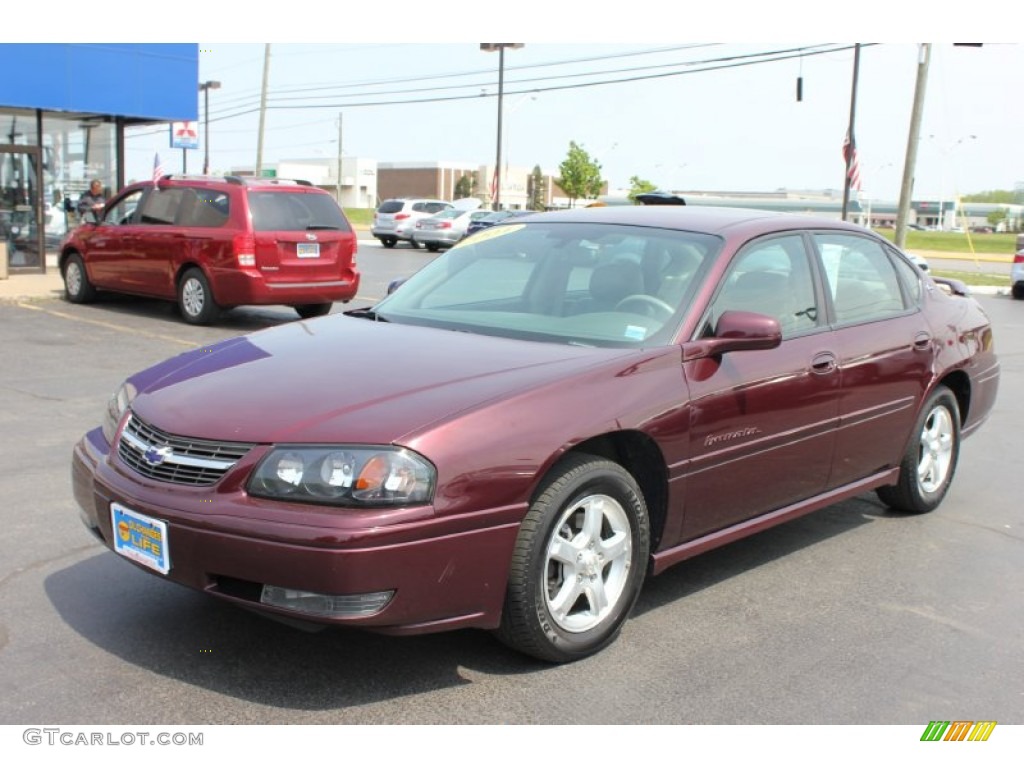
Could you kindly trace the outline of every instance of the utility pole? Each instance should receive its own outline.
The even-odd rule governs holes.
[[[343,113],[339,112],[338,121],[338,137],[337,141],[338,145],[337,158],[337,185],[336,183],[338,205],[341,206],[342,180],[342,164],[343,160],[342,141],[342,125]]]
[[[259,178],[262,174],[262,164],[264,133],[267,95],[269,76],[270,54],[270,45],[268,42],[265,46],[265,53],[262,86],[261,95],[257,153],[255,175]]]
[[[930,56],[931,44],[925,43],[919,45],[919,54],[918,67],[905,162],[894,239],[895,245],[900,248],[904,248],[912,194],[921,121],[923,110]]]

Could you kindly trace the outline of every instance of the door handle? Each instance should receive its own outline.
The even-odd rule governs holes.
[[[925,351],[930,348],[932,340],[931,334],[927,332],[923,331],[916,334],[914,338],[913,345],[914,349],[918,351]]]
[[[817,353],[812,359],[811,364],[811,371],[816,374],[823,375],[834,372],[837,368],[837,361],[835,355],[829,352]]]

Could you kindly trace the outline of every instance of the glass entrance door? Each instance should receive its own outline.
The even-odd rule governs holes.
[[[38,150],[16,150],[0,148],[0,241],[6,245],[6,254],[10,272],[45,270],[45,254],[43,246],[43,234],[39,219],[40,201]]]

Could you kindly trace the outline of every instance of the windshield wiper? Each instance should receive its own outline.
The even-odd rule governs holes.
[[[348,316],[367,319],[379,322],[390,322],[383,316],[378,314],[373,308],[368,307],[366,308],[362,308],[349,310],[342,313]]]

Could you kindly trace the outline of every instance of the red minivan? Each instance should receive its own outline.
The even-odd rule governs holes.
[[[106,205],[101,215],[72,231],[62,243],[59,260],[67,300],[77,303],[93,300],[99,290],[126,293],[176,301],[186,322],[202,324],[213,321],[221,309],[242,305],[290,305],[304,318],[328,314],[334,301],[348,302],[355,296],[360,281],[355,261],[357,242],[351,226],[333,196],[303,181],[226,177],[165,176],[157,181],[128,185]]]

